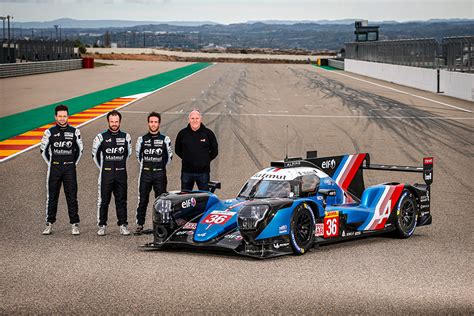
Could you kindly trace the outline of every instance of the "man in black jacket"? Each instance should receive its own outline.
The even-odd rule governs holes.
[[[161,120],[161,114],[152,111],[148,116],[148,126],[149,132],[143,136],[139,137],[136,144],[136,156],[140,164],[139,183],[139,191],[138,204],[136,216],[136,221],[137,225],[135,234],[140,235],[143,231],[143,227],[146,217],[146,212],[149,200],[149,197],[152,187],[156,198],[167,190],[167,182],[166,167],[171,161],[173,153],[170,138],[159,131]]]
[[[52,227],[56,220],[58,201],[61,185],[63,183],[68,209],[69,217],[73,235],[80,235],[77,194],[77,181],[76,166],[80,159],[83,151],[83,147],[80,130],[68,125],[68,107],[65,105],[58,105],[55,109],[55,113],[56,125],[44,131],[43,137],[40,146],[40,151],[44,160],[48,163],[47,187],[46,226],[42,235],[49,235],[53,232]]]
[[[175,153],[182,159],[181,186],[181,190],[193,190],[195,181],[199,190],[209,191],[210,169],[210,162],[218,156],[218,145],[217,140],[213,132],[202,124],[202,120],[201,113],[197,110],[192,110],[188,117],[189,124],[178,133],[175,144]]]
[[[106,228],[108,216],[108,209],[112,193],[114,194],[116,207],[117,221],[121,235],[131,235],[128,229],[127,212],[127,179],[126,160],[131,156],[131,138],[129,134],[120,130],[121,115],[118,111],[114,110],[107,114],[107,118],[109,127],[106,131],[98,134],[95,138],[93,144],[92,153],[93,159],[100,171],[99,180],[98,215],[98,235],[103,237],[106,233]]]

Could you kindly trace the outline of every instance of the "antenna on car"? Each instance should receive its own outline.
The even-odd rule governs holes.
[[[289,160],[288,159],[288,125],[286,125],[286,154],[285,161]]]

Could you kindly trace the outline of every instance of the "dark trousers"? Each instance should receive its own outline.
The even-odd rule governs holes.
[[[209,191],[209,181],[210,177],[209,173],[190,173],[182,172],[181,177],[181,188],[183,191],[186,190],[190,191],[193,190],[194,184],[195,182],[199,190],[208,191]]]
[[[149,195],[153,187],[155,199],[161,194],[166,192],[167,188],[167,179],[165,170],[158,170],[154,171],[149,169],[142,169],[139,178],[139,195],[137,211],[136,218],[137,225],[145,225],[147,207],[149,202]]]
[[[128,225],[127,216],[127,174],[126,170],[114,170],[112,171],[103,169],[99,181],[98,215],[98,226],[107,225],[108,213],[108,209],[113,192],[116,207],[117,225]]]
[[[56,219],[58,202],[61,185],[63,185],[67,204],[70,223],[75,224],[80,222],[78,212],[77,189],[77,182],[76,167],[74,163],[66,164],[56,164],[52,161],[48,169],[47,185],[47,211],[46,222],[51,223],[55,223]]]

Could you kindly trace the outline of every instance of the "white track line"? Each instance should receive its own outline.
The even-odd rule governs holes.
[[[161,90],[174,84],[190,77],[202,71],[210,68],[217,63],[212,63],[211,65],[189,75],[171,83],[153,91],[152,92],[134,95],[140,97],[115,109],[118,110],[130,105],[147,97]],[[37,143],[14,154],[0,160],[0,164],[7,161],[21,154],[39,146],[41,143]],[[76,129],[82,127],[94,121],[107,115],[107,113],[104,113],[77,126],[76,125]],[[119,97],[120,98],[127,98],[127,96]]]
[[[338,71],[333,71],[327,70],[323,68],[319,68],[321,69],[328,72],[347,77],[352,79],[371,84],[375,86],[376,86],[388,89],[393,91],[411,96],[428,101],[435,103],[452,108],[462,111],[470,113],[474,113],[470,110],[466,109],[449,104],[431,99],[426,97],[421,96],[407,92],[397,89],[383,85],[379,84],[352,76],[342,73]]]
[[[341,115],[310,115],[288,114],[255,113],[239,113],[217,112],[208,112],[203,114],[203,116],[209,115],[213,116],[217,116],[221,115],[226,116],[238,116],[261,117],[281,117],[304,118],[319,118],[362,119],[415,119],[438,120],[474,120],[474,117],[448,117],[426,116],[363,116]],[[120,113],[139,114],[148,114],[150,111],[141,111],[125,110]],[[176,112],[162,112],[161,115],[188,115],[188,113],[179,112],[175,111]]]

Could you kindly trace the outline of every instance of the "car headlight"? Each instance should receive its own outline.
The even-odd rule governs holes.
[[[250,206],[245,206],[239,211],[238,218],[238,222],[240,230],[256,230],[258,223],[264,219],[266,215],[270,208],[270,205],[248,205]]]
[[[171,200],[161,199],[157,199],[154,205],[155,213],[155,222],[163,224],[167,224],[170,223],[171,219],[172,204]]]

